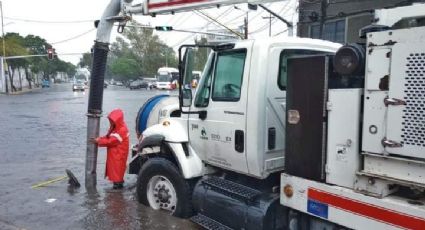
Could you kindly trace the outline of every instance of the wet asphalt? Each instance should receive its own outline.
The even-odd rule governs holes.
[[[70,84],[57,84],[48,89],[39,89],[32,92],[20,95],[0,95],[0,229],[107,229],[200,229],[188,220],[175,218],[167,213],[153,210],[137,202],[135,189],[136,175],[125,175],[126,187],[123,191],[116,192],[110,189],[112,185],[104,178],[105,157],[106,153],[105,149],[100,149],[98,158],[97,177],[97,192],[88,194],[84,187],[84,178],[86,135],[86,117],[88,92],[72,92]],[[130,130],[131,143],[135,143],[136,138],[134,129],[137,112],[146,100],[154,95],[166,93],[168,91],[142,90],[131,91],[123,87],[111,86],[104,90],[103,109],[105,113],[115,108],[121,108],[125,113],[125,119]],[[41,182],[57,178],[65,175],[65,169],[70,169],[76,176],[82,184],[81,188],[72,190],[68,187],[67,180],[62,180],[34,190],[31,186]],[[108,128],[108,122],[104,116],[101,121],[101,134],[106,132]]]

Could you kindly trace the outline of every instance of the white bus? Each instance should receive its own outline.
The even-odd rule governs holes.
[[[156,85],[157,89],[169,89],[167,90],[173,89],[176,87],[173,83],[173,81],[177,81],[179,77],[179,73],[178,69],[174,68],[166,67],[162,67],[158,69],[157,74],[157,80]]]

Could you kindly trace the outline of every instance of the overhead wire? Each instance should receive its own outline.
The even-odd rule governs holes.
[[[193,15],[195,14],[192,12],[188,13],[183,13],[182,16],[183,17],[181,17],[174,22],[169,24],[170,25],[174,26],[177,25],[182,24],[186,21]]]
[[[49,43],[53,45],[54,45],[67,42],[73,40],[74,40],[83,36],[90,33],[95,30],[97,29],[95,28],[93,28],[80,34],[74,36],[67,39],[65,39],[60,41]]]
[[[251,32],[248,34],[252,34],[260,32],[268,28],[269,28],[270,24],[270,22],[267,22],[263,24],[264,25]],[[284,9],[288,6],[291,1],[292,0],[289,0],[279,11],[277,14],[281,14]],[[272,26],[275,22],[275,18],[272,18],[271,21]],[[263,10],[262,14],[264,12]],[[285,13],[287,12],[286,10]]]
[[[322,1],[320,0],[300,0],[301,2],[309,4],[316,4]]]
[[[96,20],[82,20],[64,21],[51,21],[43,20],[27,19],[21,18],[9,17],[5,16],[4,18],[9,20],[26,22],[33,23],[51,24],[69,24],[86,23],[92,23]]]
[[[290,4],[292,1],[293,0],[288,0],[287,2],[281,9],[277,14],[281,15],[286,13],[291,9]],[[262,26],[251,32],[248,34],[253,34],[261,32],[270,27],[270,22],[267,22]],[[272,19],[271,25],[274,25],[278,20],[276,18],[272,18]],[[286,15],[282,16],[285,17],[286,17]],[[284,9],[287,8],[286,10]]]
[[[288,29],[286,29],[282,31],[271,36],[274,37],[275,37],[288,31]]]
[[[259,16],[263,13],[264,13],[264,10],[262,9],[260,9],[258,13],[251,18],[249,19],[248,23],[250,23]],[[269,7],[273,4],[269,3],[264,5],[267,7]]]
[[[240,33],[225,25],[217,20],[217,18],[214,18],[207,14],[199,10],[194,11],[199,15],[199,14],[212,21],[216,24],[220,26],[220,27],[224,27],[226,29],[230,32],[242,38],[243,38],[241,33]]]
[[[170,46],[172,47],[175,48],[173,47],[179,46],[186,41],[191,38],[197,35],[195,34],[191,34],[189,35],[184,38],[180,40],[176,43]],[[233,8],[229,8],[223,12],[216,17],[215,18],[217,19],[224,15],[226,13],[231,12],[231,9]],[[211,20],[207,20],[207,23],[202,27],[200,28],[204,28],[208,26],[213,23]],[[203,17],[197,14],[194,15],[197,15],[205,20]]]
[[[173,23],[170,23],[174,20],[178,20],[178,18],[180,18],[184,16],[184,13],[180,14],[178,16],[172,15],[171,15],[169,19],[167,20],[166,25],[170,25]]]
[[[259,11],[258,9],[257,15],[256,13],[253,17],[249,17],[248,20],[248,24],[251,24],[253,20],[254,20],[264,12],[264,10],[260,9]],[[243,22],[235,22],[231,23],[232,20],[228,20],[228,21],[224,23],[227,24],[240,24],[245,22],[241,21]],[[245,13],[233,19],[234,20],[238,19],[239,18],[246,15],[246,11]],[[267,7],[268,7],[272,4],[270,3],[264,5]],[[249,13],[249,10],[248,11]]]

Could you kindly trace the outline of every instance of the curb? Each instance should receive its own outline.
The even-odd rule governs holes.
[[[22,91],[10,92],[7,94],[3,94],[6,95],[13,95],[11,96],[17,95],[21,95],[34,92],[41,90],[41,88],[35,88],[31,89],[23,89]]]

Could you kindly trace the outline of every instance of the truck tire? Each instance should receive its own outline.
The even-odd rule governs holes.
[[[164,158],[151,158],[144,164],[139,172],[136,191],[139,202],[156,210],[162,209],[169,212],[174,216],[184,218],[190,217],[193,213],[192,202],[191,198],[192,192],[191,182],[184,179],[176,166],[170,161]]]

